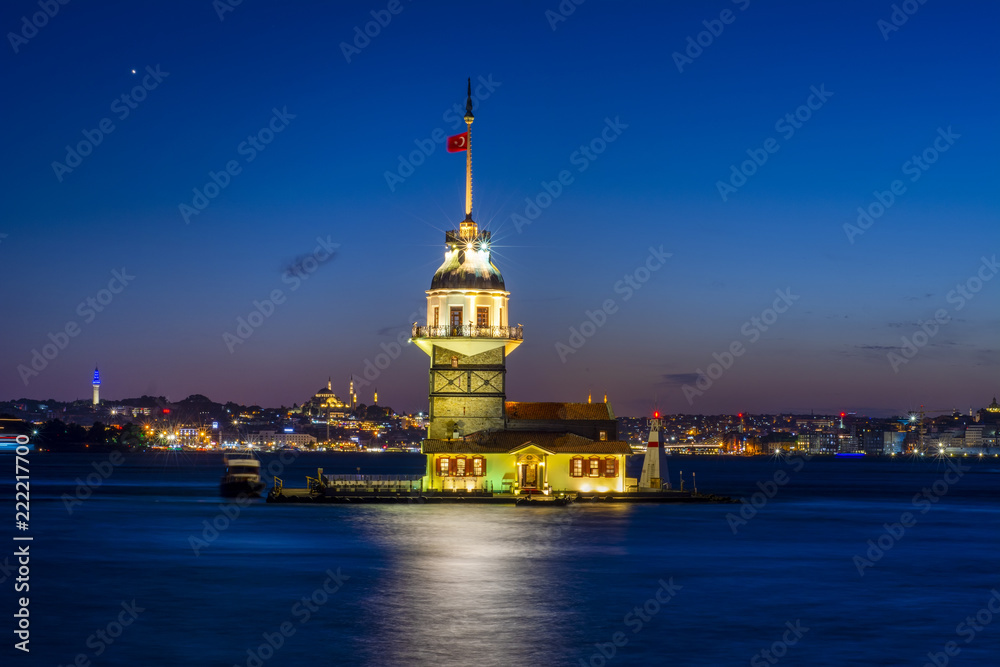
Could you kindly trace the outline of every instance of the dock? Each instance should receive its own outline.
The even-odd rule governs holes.
[[[639,492],[554,492],[550,494],[495,492],[483,489],[438,491],[423,489],[423,475],[324,475],[321,468],[315,477],[307,477],[305,488],[287,488],[281,479],[276,477],[274,486],[267,496],[267,503],[318,504],[496,504],[522,506],[557,507],[575,504],[639,503],[643,504],[658,503],[693,504],[738,502],[729,497],[685,491]]]

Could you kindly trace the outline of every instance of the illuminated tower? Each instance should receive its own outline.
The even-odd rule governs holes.
[[[378,395],[377,388],[375,388],[374,393],[373,400],[373,404],[376,405],[378,404]]]
[[[357,398],[354,387],[353,375],[350,376],[349,392],[349,396],[350,406],[352,410],[356,407],[357,403]]]
[[[445,232],[445,259],[433,278],[427,296],[426,325],[413,324],[412,341],[430,356],[428,439],[450,439],[486,429],[505,428],[505,359],[522,341],[522,327],[508,325],[508,296],[501,273],[491,261],[491,232],[480,231],[472,216],[471,128],[473,121],[470,80],[464,119],[467,125],[465,215],[458,229]]]
[[[98,406],[100,402],[99,394],[101,381],[98,368],[95,367],[92,383],[93,394],[92,403],[94,406]]]

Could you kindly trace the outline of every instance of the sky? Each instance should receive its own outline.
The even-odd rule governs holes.
[[[831,1],[582,2],[279,2],[266,0],[68,3],[48,18],[34,1],[12,0],[0,7],[4,93],[1,173],[6,211],[0,220],[0,306],[7,317],[0,349],[0,398],[87,399],[95,363],[102,370],[102,397],[207,395],[213,400],[277,406],[303,402],[330,378],[342,397],[353,373],[363,403],[377,386],[381,403],[406,411],[426,410],[428,358],[405,340],[444,252],[443,232],[464,218],[464,154],[448,154],[438,138],[465,130],[456,113],[471,76],[476,100],[473,130],[474,218],[494,235],[494,258],[510,292],[510,320],[524,325],[524,342],[507,361],[507,400],[558,401],[609,400],[617,414],[851,411],[872,415],[985,406],[1000,388],[998,242],[998,5],[994,3]]]

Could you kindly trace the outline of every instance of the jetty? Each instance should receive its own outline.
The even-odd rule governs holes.
[[[659,491],[601,492],[553,491],[548,494],[502,492],[479,488],[470,490],[460,489],[438,490],[425,489],[422,474],[329,475],[319,468],[315,477],[307,476],[305,488],[291,488],[286,486],[281,478],[275,477],[273,487],[267,496],[267,503],[318,504],[438,504],[442,503],[465,504],[496,504],[522,506],[566,506],[572,503],[590,504],[617,503],[667,503],[684,504],[731,503],[736,501],[730,497],[686,491]]]

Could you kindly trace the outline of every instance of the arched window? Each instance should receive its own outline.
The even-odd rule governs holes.
[[[618,460],[614,457],[606,457],[604,461],[604,476],[609,478],[618,477]]]
[[[588,460],[589,465],[588,470],[588,476],[593,477],[601,477],[601,459],[595,456]]]
[[[445,457],[438,457],[438,475],[444,477],[449,476],[450,472],[450,462],[449,458]]]
[[[466,476],[467,472],[467,459],[464,457],[457,457],[455,460],[455,475],[461,477]]]
[[[472,459],[472,472],[473,476],[481,477],[486,475],[486,463],[484,457],[477,456]]]
[[[570,477],[581,477],[584,475],[583,458],[578,456],[572,458],[570,462]]]

